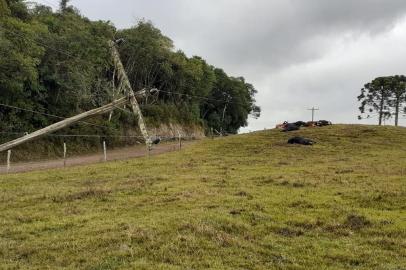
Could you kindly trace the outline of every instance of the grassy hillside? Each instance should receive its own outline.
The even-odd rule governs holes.
[[[7,176],[0,176],[0,268],[9,269],[193,269],[406,269],[406,128],[337,125],[332,127],[309,129],[289,134],[274,130],[213,140],[203,140],[183,151],[162,156],[69,169]],[[316,140],[318,144],[312,147],[286,145],[286,140],[292,134],[300,134]]]

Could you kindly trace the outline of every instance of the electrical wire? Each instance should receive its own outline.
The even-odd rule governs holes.
[[[85,61],[73,55],[69,52],[65,51],[66,50],[57,49],[42,42],[28,37],[22,33],[18,33],[9,29],[2,28],[6,31],[22,38],[30,40],[44,47],[67,56],[70,58],[74,58],[84,63],[90,63],[89,61]],[[179,93],[170,91],[160,90],[160,92],[168,93],[170,94],[189,97],[203,100],[220,102],[224,102],[233,104],[237,104],[245,106],[247,104],[244,104],[232,101],[230,96],[226,99],[222,100],[216,99],[200,96],[188,94]],[[33,113],[60,119],[67,119],[67,118],[51,114],[38,112],[33,110],[27,109],[0,103],[0,106],[16,109]],[[105,126],[102,126],[83,121],[77,121],[80,123],[98,127],[109,128]],[[128,111],[120,108],[119,109],[128,113]],[[72,90],[74,88],[65,87]],[[92,136],[100,136],[98,135],[89,135]],[[87,134],[82,136],[88,136]]]
[[[163,90],[159,90],[159,92],[169,93],[172,94],[177,95],[190,97],[204,100],[220,102],[225,102],[229,104],[235,104],[244,106],[247,104],[238,103],[240,102],[230,101],[230,99],[217,99],[201,96],[194,95],[181,93],[169,91]]]
[[[0,102],[0,106],[10,108],[12,109],[24,111],[32,113],[46,116],[61,119],[67,119],[70,117],[63,117],[52,114],[44,113],[28,109],[21,108],[16,106],[9,105],[1,103]],[[78,123],[80,123],[88,125],[97,127],[104,128],[108,129],[109,127],[95,124],[84,121],[78,121]]]
[[[55,8],[56,9],[60,8],[56,5],[56,4],[46,0],[41,0],[44,2],[50,5],[50,6]],[[41,3],[35,2],[38,4],[43,4]]]
[[[112,135],[108,135],[88,134],[46,134],[45,136],[51,137],[55,137],[72,138],[78,137],[99,138],[133,138],[144,139],[144,137],[142,136],[132,135],[128,136]],[[29,133],[15,132],[0,132],[0,134],[13,135],[25,135]],[[177,139],[180,137],[172,136],[173,137],[167,136],[158,136],[157,134],[156,138],[171,140]],[[190,136],[183,136],[180,138],[185,139],[193,139],[196,137]]]
[[[28,39],[44,47],[54,51],[65,55],[71,58],[75,58],[80,61],[84,63],[87,61],[81,59],[77,56],[74,56],[66,51],[65,50],[57,49],[44,43],[26,36],[24,34],[18,33],[10,29],[2,28],[6,31],[20,37],[24,39]],[[90,63],[89,61],[88,63]]]
[[[22,38],[29,39],[34,42],[49,49],[63,54],[69,57],[79,61],[83,63],[94,64],[89,61],[88,61],[81,59],[77,56],[75,56],[65,50],[57,49],[44,43],[37,40],[32,39],[9,29],[4,29],[4,30],[12,33]],[[217,99],[201,96],[194,95],[175,92],[163,90],[159,90],[159,92],[189,97],[203,100],[221,102],[225,102],[229,104],[235,104],[243,106],[247,105],[238,102],[232,101],[232,98],[230,97],[227,99]],[[74,88],[67,87],[66,88],[74,90],[72,89]]]

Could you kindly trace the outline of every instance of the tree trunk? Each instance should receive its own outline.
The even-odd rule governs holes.
[[[383,113],[384,101],[384,95],[382,90],[381,94],[381,98],[379,112],[379,126],[383,125],[382,124]]]
[[[395,126],[398,126],[399,118],[399,112],[400,102],[400,98],[397,98],[396,102],[395,115]]]

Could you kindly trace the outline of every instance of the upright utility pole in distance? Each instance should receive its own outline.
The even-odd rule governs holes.
[[[307,110],[311,110],[312,112],[312,122],[314,122],[315,111],[318,111],[320,109],[318,108],[313,107],[313,108]]]

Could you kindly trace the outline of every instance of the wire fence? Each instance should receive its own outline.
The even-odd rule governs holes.
[[[34,170],[69,167],[71,166],[126,159],[153,155],[168,152],[182,150],[183,146],[193,140],[199,139],[194,136],[188,136],[179,134],[175,136],[165,136],[157,135],[151,136],[155,143],[152,148],[146,147],[144,137],[136,135],[122,136],[113,136],[93,134],[49,134],[44,137],[60,138],[63,140],[59,143],[47,143],[41,140],[31,143],[0,153],[0,174],[23,172]],[[86,149],[90,151],[77,151],[79,146],[70,140],[74,138],[95,138],[98,142],[96,147]],[[117,138],[125,141],[119,146],[108,143],[108,138]],[[16,132],[0,132],[0,136],[4,135],[23,136],[27,133]],[[49,155],[41,156],[41,151],[48,151],[53,152]],[[127,139],[134,139],[130,145]]]
[[[101,134],[90,134],[86,133],[82,134],[62,134],[57,132],[52,134],[45,134],[41,137],[50,138],[60,138],[63,142],[63,156],[65,160],[64,164],[66,165],[66,158],[68,143],[69,141],[72,145],[72,139],[93,139],[97,141],[96,144],[103,148],[104,158],[106,160],[106,150],[109,140],[118,140],[127,141],[122,144],[128,144],[128,139],[133,143],[142,144],[145,140],[144,136],[134,135],[123,135]],[[1,27],[0,30],[4,31],[9,34],[22,39],[31,41],[47,49],[63,55],[68,58],[78,62],[93,65],[92,61],[82,59],[80,56],[66,50],[49,45],[40,33],[29,33],[16,29],[12,29]],[[69,118],[43,111],[40,111],[25,107],[25,108],[17,106],[13,104],[8,104],[0,103],[0,107],[12,110],[22,111],[40,115],[60,120],[64,120]],[[154,143],[165,143],[173,141],[176,141],[180,150],[182,146],[182,141],[192,140],[197,139],[193,136],[183,136],[179,133],[178,135],[174,134],[173,136],[162,136],[155,134],[152,138]],[[237,103],[229,97],[222,99],[218,99],[189,94],[170,91],[161,90],[161,92],[171,95],[175,95],[198,99],[215,102],[230,103]],[[16,131],[11,127],[4,130],[0,131],[0,142],[12,140],[16,138],[28,135],[32,131]],[[111,131],[112,127],[107,126],[84,121],[76,122],[94,127],[105,129],[102,133],[118,133],[121,131]],[[7,171],[10,171],[11,153],[10,149],[7,153]],[[33,147],[42,143],[42,142],[29,144],[27,148]],[[52,145],[58,145],[58,143],[48,143],[48,147],[52,147]],[[117,108],[123,111],[129,112],[121,108]],[[74,89],[71,85],[68,89]],[[211,137],[218,136],[213,134]]]

